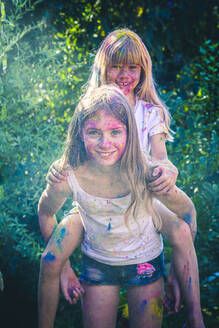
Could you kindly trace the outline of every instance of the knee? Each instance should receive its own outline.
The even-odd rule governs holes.
[[[53,253],[46,250],[45,250],[41,258],[41,267],[44,273],[51,277],[54,277],[59,275],[61,270],[61,263]]]
[[[192,238],[191,231],[189,226],[185,221],[181,220],[180,220],[173,226],[172,233],[172,238],[170,242],[173,247],[184,248],[188,246],[189,246],[190,243],[192,243]]]

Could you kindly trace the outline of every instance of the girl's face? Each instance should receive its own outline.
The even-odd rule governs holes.
[[[141,66],[137,64],[114,64],[107,66],[107,81],[116,84],[123,92],[125,96],[132,95],[134,96],[134,90],[139,83],[140,79],[141,70]]]
[[[102,110],[103,111],[99,110],[93,117],[85,121],[82,132],[82,136],[87,154],[94,160],[99,164],[103,166],[112,166],[118,162],[124,152],[126,147],[127,133],[126,125],[124,124],[113,116],[108,114]]]

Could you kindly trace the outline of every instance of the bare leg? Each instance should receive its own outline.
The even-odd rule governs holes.
[[[115,328],[116,326],[117,308],[119,300],[119,286],[104,285],[100,286],[83,284],[84,289],[85,293],[82,298],[82,308],[83,316],[84,328]]]
[[[161,233],[166,237],[173,247],[173,251],[172,264],[178,278],[185,303],[188,315],[188,319],[189,327],[194,328],[201,328],[205,327],[203,321],[201,310],[200,300],[199,281],[199,276],[197,258],[192,239],[192,236],[188,224],[181,220],[163,205],[160,202],[158,210],[161,216],[162,220],[162,226]]]
[[[160,328],[162,324],[163,307],[162,303],[163,293],[163,278],[161,278],[156,281],[150,284],[143,286],[127,287],[127,293],[129,310],[130,320],[130,327],[133,328]]]
[[[70,262],[68,259],[63,267],[61,274],[60,281],[61,285],[61,289],[63,293],[66,300],[71,304],[76,304],[80,296],[84,291],[74,271],[71,267]],[[80,217],[75,215],[75,211],[74,209],[69,212],[65,218],[68,219],[72,216],[74,217],[74,231],[72,231],[72,239],[74,242],[74,248],[76,248],[81,244],[83,237],[83,225],[81,220]]]
[[[60,274],[64,264],[68,258],[77,246],[77,240],[74,240],[74,235],[77,233],[78,221],[80,218],[79,214],[75,214],[70,217],[62,220],[60,224],[57,227],[50,240],[49,241],[41,259],[41,267],[39,281],[38,299],[39,301],[39,328],[52,328],[54,323],[57,306],[58,304],[59,294]]]

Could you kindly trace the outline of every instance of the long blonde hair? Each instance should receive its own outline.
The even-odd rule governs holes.
[[[139,64],[141,67],[141,72],[140,81],[134,92],[139,99],[155,105],[161,109],[162,114],[167,130],[166,139],[173,142],[173,138],[171,134],[170,124],[171,118],[169,111],[156,92],[155,85],[152,75],[152,62],[148,50],[139,36],[131,30],[125,28],[123,29],[119,29],[112,32],[104,39],[96,54],[90,77],[87,84],[87,90],[95,88],[107,83],[107,66],[114,64]]]
[[[65,150],[63,156],[63,163],[70,165],[74,170],[88,160],[88,158],[82,138],[82,131],[85,121],[95,115],[97,111],[102,110],[111,115],[124,124],[127,130],[127,137],[126,148],[120,160],[120,169],[131,190],[131,203],[127,213],[133,212],[134,219],[137,215],[140,204],[144,205],[146,210],[153,216],[154,224],[158,230],[160,226],[160,218],[154,214],[152,207],[152,196],[147,187],[147,178],[150,174],[151,168],[152,166],[149,159],[141,150],[139,141],[137,128],[134,116],[133,111],[127,99],[119,89],[113,86],[107,85],[100,86],[102,87],[92,89],[92,94],[88,91],[81,99],[75,111],[70,123],[67,135]],[[128,221],[128,215],[125,216],[126,224]]]

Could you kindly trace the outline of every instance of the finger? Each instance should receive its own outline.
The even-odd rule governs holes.
[[[66,170],[59,166],[52,165],[51,167],[51,171],[52,171],[54,175],[58,176],[63,177],[65,178],[67,175],[67,170]]]
[[[72,301],[74,305],[75,304],[76,304],[80,298],[82,296],[77,293],[77,296],[75,293],[75,296]]]
[[[81,294],[84,294],[85,292],[82,286],[77,286]]]
[[[165,181],[165,177],[164,176],[160,176],[160,177],[155,180],[155,181],[147,183],[149,184],[148,185],[151,189],[151,187],[155,187],[159,185]]]
[[[72,299],[70,294],[69,294],[67,289],[62,291],[64,296],[67,302],[68,301],[71,305],[72,303]]]
[[[65,180],[65,179],[67,176],[67,172],[63,170],[61,171],[54,169],[53,173],[57,178]]]
[[[180,291],[179,289],[175,289],[175,307],[174,305],[175,312],[179,312],[180,308],[180,305],[181,301],[180,303],[181,299]]]
[[[56,183],[60,183],[60,179],[57,178],[53,175],[49,173],[46,177],[46,179],[47,183],[51,184]]]
[[[76,299],[78,300],[82,295],[81,291],[77,288],[74,288],[73,295],[74,296],[73,300],[73,302],[75,298]]]
[[[57,169],[56,167],[52,167],[50,171],[54,177],[55,175],[55,177],[60,179],[64,179],[66,178],[66,174],[68,173],[64,174],[62,173],[65,171]]]
[[[170,190],[168,186],[158,191],[153,191],[152,190],[153,194],[158,195],[167,195]]]
[[[156,187],[150,188],[150,191],[155,192],[159,192],[164,190],[166,190],[164,191],[169,190],[169,185],[165,182]]]

